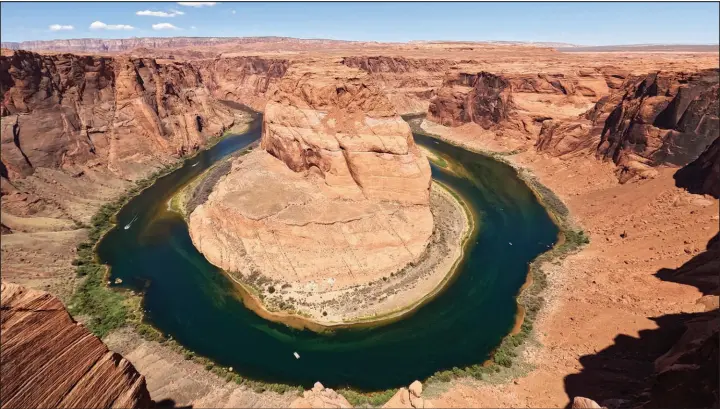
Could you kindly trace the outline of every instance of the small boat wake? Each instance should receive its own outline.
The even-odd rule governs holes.
[[[135,216],[128,224],[124,226],[124,229],[127,230],[131,227],[132,223],[137,220],[138,216],[136,214]]]

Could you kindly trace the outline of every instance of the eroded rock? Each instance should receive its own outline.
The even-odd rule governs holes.
[[[316,382],[311,390],[305,391],[303,392],[303,396],[296,399],[290,404],[290,408],[352,408],[352,405],[348,402],[346,398],[329,388],[325,388],[320,382]]]
[[[209,261],[245,282],[261,276],[274,282],[291,284],[293,288],[327,286],[337,290],[386,277],[420,259],[433,231],[433,217],[429,207],[431,177],[428,161],[415,144],[409,127],[399,116],[385,95],[368,80],[364,72],[342,66],[331,66],[319,73],[317,68],[293,65],[277,87],[265,110],[261,148],[235,161],[229,174],[218,182],[209,198],[191,214],[189,223],[192,240]]]
[[[153,403],[147,390],[144,377],[137,372],[131,363],[118,354],[110,351],[102,342],[81,325],[73,320],[58,299],[46,292],[28,289],[21,286],[3,281],[1,285],[2,323],[2,346],[0,350],[2,394],[2,408],[28,407],[89,408],[138,408],[151,407]]]

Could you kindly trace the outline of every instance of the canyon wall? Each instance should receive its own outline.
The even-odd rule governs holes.
[[[0,56],[2,112],[2,160],[10,179],[32,174],[35,168],[65,168],[99,161],[120,177],[134,179],[184,154],[198,150],[212,136],[218,135],[235,122],[235,114],[232,109],[218,102],[202,83],[200,74],[194,67],[183,63],[165,63],[152,59],[84,57],[69,54],[48,56],[19,51],[10,56]]]
[[[544,122],[536,145],[537,149],[558,156],[568,155],[586,149],[594,149],[598,157],[611,160],[618,166],[618,177],[622,183],[636,176],[649,177],[655,174],[651,167],[662,166],[683,166],[694,160],[714,142],[720,133],[718,110],[718,70],[705,70],[692,73],[659,72],[640,77],[634,76],[629,78],[620,89],[603,98],[589,111],[572,120],[548,120]],[[705,190],[710,192],[714,183],[713,159],[714,149],[709,150],[693,169],[699,169],[703,176],[709,178]]]
[[[455,62],[443,59],[413,58],[386,56],[350,56],[342,58],[341,63],[349,67],[360,69],[368,73],[373,83],[381,87],[400,115],[421,114],[427,111],[430,99],[435,95],[435,90],[440,87],[446,71],[455,64]]]
[[[59,40],[11,42],[2,42],[2,48],[14,50],[43,51],[72,52],[109,53],[128,51],[138,48],[157,49],[174,49],[190,47],[202,47],[206,48],[221,45],[231,45],[240,46],[258,43],[272,43],[288,45],[298,45],[315,46],[352,44],[350,41],[315,39],[302,39],[283,37],[264,36],[266,37],[141,37],[122,39],[102,39],[94,38]]]
[[[264,111],[268,93],[272,85],[276,84],[279,79],[284,76],[290,64],[289,59],[275,58],[243,57],[229,57],[195,61],[191,64],[198,69],[203,83],[215,98],[228,101],[240,102],[258,111]]]
[[[60,301],[50,294],[3,281],[1,292],[2,315],[1,319],[2,337],[0,382],[2,386],[1,408],[25,407],[30,408],[48,407],[65,408],[145,408],[153,406],[144,377],[137,372],[131,363],[118,354],[110,351],[100,340],[71,318]]]

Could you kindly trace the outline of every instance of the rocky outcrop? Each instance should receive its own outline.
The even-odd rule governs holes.
[[[415,381],[407,388],[400,388],[396,394],[386,403],[381,408],[413,408],[417,409],[426,408],[432,408],[434,407],[430,401],[426,400],[421,397],[422,391],[422,385],[419,381]]]
[[[269,90],[285,73],[291,63],[286,59],[251,57],[231,57],[197,61],[192,63],[199,71],[203,83],[214,97],[218,99],[244,103],[257,111],[263,111],[267,100]]]
[[[72,319],[58,299],[48,293],[29,289],[10,283],[2,282],[1,298],[2,312],[1,320],[2,336],[0,383],[2,383],[2,408],[30,407],[87,408],[136,408],[151,407],[153,403],[146,387],[145,378],[136,371],[132,364],[118,354],[110,351],[101,341]]]
[[[320,382],[316,382],[311,390],[304,391],[303,396],[296,399],[290,404],[290,408],[305,408],[309,409],[324,408],[352,408],[352,405],[348,402],[346,398],[329,388],[325,388]]]
[[[574,397],[571,408],[574,409],[599,409],[602,407],[598,403],[591,399],[583,397]]]
[[[508,119],[512,104],[511,89],[510,84],[506,79],[487,72],[481,72],[476,74],[460,73],[455,77],[448,79],[442,88],[437,92],[437,96],[431,101],[428,112],[431,120],[446,126],[456,126],[473,121],[486,129],[490,128]]]
[[[677,186],[685,188],[693,193],[708,194],[720,200],[720,136],[694,161],[680,169],[674,176]]]
[[[209,261],[245,282],[260,275],[281,285],[299,288],[329,285],[334,290],[367,283],[393,274],[421,257],[433,230],[433,219],[429,206],[431,177],[428,161],[415,144],[409,126],[402,120],[386,97],[361,71],[341,66],[329,66],[319,73],[317,68],[294,65],[280,82],[266,107],[260,149],[236,160],[230,173],[218,182],[208,200],[193,211],[189,223],[192,240]]]
[[[720,121],[718,117],[718,102],[719,92],[717,70],[708,70],[695,73],[670,73],[660,72],[641,77],[630,77],[620,89],[600,99],[594,107],[574,120],[544,121],[536,146],[538,150],[547,152],[555,156],[563,156],[594,147],[598,157],[611,160],[618,165],[619,181],[624,182],[636,176],[651,177],[655,172],[652,167],[663,165],[682,166],[695,159],[707,148],[707,152],[697,164],[689,167],[689,172],[698,172],[699,177],[708,178],[707,187],[698,186],[694,189],[710,189],[714,182],[713,158],[714,150],[708,147],[720,135]]]
[[[413,58],[382,56],[349,56],[342,59],[341,63],[349,67],[361,69],[369,74],[369,78],[376,84],[381,87],[399,114],[403,115],[427,113],[430,99],[435,96],[435,90],[441,86],[445,75],[445,71],[456,64],[451,61],[443,59]]]
[[[421,71],[432,72],[443,72],[448,69],[452,63],[447,60],[441,59],[417,59],[400,57],[382,56],[351,56],[342,58],[342,64],[354,68],[358,68],[363,70],[370,74],[387,73],[408,73]]]
[[[19,51],[10,56],[0,56],[2,111],[2,159],[10,179],[30,175],[37,167],[61,169],[77,164],[100,162],[122,177],[134,179],[178,156],[197,150],[212,136],[218,135],[235,121],[235,111],[217,101],[203,84],[198,69],[186,63],[161,63],[153,59],[82,57],[74,55],[43,55]]]
[[[627,82],[620,103],[616,105],[605,122],[598,153],[623,167],[632,161],[638,161],[652,166],[663,164],[681,166],[697,158],[711,142],[717,138],[720,127],[718,116],[718,99],[720,95],[717,70],[709,70],[696,73],[666,73],[662,72],[651,74],[641,79],[633,79]]]

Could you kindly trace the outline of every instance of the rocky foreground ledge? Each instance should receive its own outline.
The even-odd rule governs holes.
[[[278,85],[266,107],[260,148],[235,160],[229,173],[218,181],[206,202],[196,207],[189,217],[189,228],[193,242],[210,262],[228,272],[235,281],[249,288],[268,311],[303,316],[323,325],[333,325],[385,316],[422,299],[448,274],[460,253],[459,249],[468,221],[464,211],[453,196],[440,187],[432,189],[429,163],[414,141],[409,127],[397,113],[383,92],[366,79],[367,75],[362,70],[336,65],[319,68],[299,65],[292,67]],[[413,273],[415,277],[432,275],[434,285],[408,285],[400,282]],[[407,296],[402,288],[423,288]],[[394,287],[375,291],[386,284]],[[440,231],[451,225],[450,233]],[[441,229],[436,226],[438,219],[442,219]]]
[[[154,406],[146,387],[145,378],[136,371],[132,364],[120,355],[111,351],[82,325],[74,321],[57,298],[43,291],[31,290],[15,284],[2,282],[0,299],[2,307],[1,325],[2,335],[0,383],[2,387],[2,408],[38,408],[42,407],[71,408],[141,408]]]

